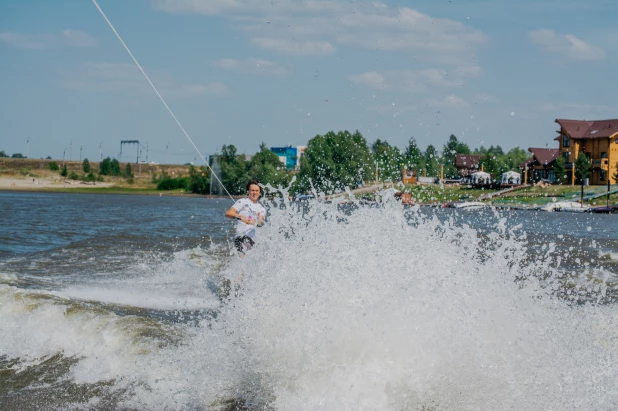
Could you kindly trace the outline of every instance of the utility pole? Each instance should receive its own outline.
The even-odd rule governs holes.
[[[82,150],[83,146],[80,146],[80,164],[82,160]]]
[[[27,158],[29,158],[29,145],[30,137],[28,137],[27,142]]]
[[[72,162],[72,139],[70,142],[70,158],[69,162]]]
[[[148,143],[146,143],[146,152],[147,150],[146,158],[146,162],[148,162],[148,150],[149,152],[148,147]]]
[[[66,147],[63,152],[63,169],[65,166],[65,161]]]
[[[166,146],[166,151],[165,164],[168,164],[168,150],[169,142]]]
[[[99,146],[100,154],[100,161],[102,161],[102,144],[103,144],[102,142]]]

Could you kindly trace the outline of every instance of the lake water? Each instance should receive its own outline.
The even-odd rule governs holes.
[[[0,409],[141,409],[414,410],[618,410],[618,217],[610,215],[487,210],[471,211],[423,207],[406,208],[392,201],[376,208],[309,202],[303,205],[268,202],[269,223],[258,231],[258,245],[241,259],[231,250],[232,222],[222,217],[231,200],[176,197],[0,192]],[[230,294],[221,291],[229,280]]]

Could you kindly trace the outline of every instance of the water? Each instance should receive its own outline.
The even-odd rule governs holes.
[[[612,410],[618,408],[618,286],[618,230],[615,216],[521,211],[462,211],[432,208],[403,208],[394,202],[375,208],[309,202],[306,208],[269,203],[269,223],[259,231],[259,244],[242,259],[231,253],[232,224],[221,217],[231,201],[181,197],[0,193],[0,409],[140,409],[413,410]],[[220,292],[227,279],[233,285],[228,296]]]

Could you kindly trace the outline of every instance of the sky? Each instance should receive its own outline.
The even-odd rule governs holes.
[[[515,147],[557,147],[555,118],[596,120],[618,118],[618,25],[618,2],[611,0],[524,0],[514,1],[492,0],[345,1],[319,0],[97,0],[99,4],[204,157],[219,152],[223,145],[234,144],[240,153],[255,153],[263,141],[267,146],[304,145],[315,135],[338,130],[360,131],[370,144],[378,138],[403,149],[412,136],[423,150],[431,143],[440,150],[452,133],[472,148],[499,144],[505,150]],[[166,163],[204,162],[166,109],[94,5],[91,0],[5,0],[0,2],[0,150],[39,158],[70,159],[110,157],[125,161],[136,161],[138,145],[120,145],[121,140],[139,140],[142,160]]]

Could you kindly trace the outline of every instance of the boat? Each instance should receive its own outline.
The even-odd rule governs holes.
[[[578,202],[570,201],[559,201],[555,202],[549,203],[537,208],[541,211],[554,212],[586,212],[590,210],[590,206]]]
[[[593,213],[605,214],[609,214],[618,213],[618,205],[610,205],[608,206],[594,207],[589,209],[588,212]]]
[[[490,206],[489,203],[474,201],[462,201],[460,202],[453,202],[444,204],[443,208],[454,208],[462,210],[473,210],[485,208]]]

